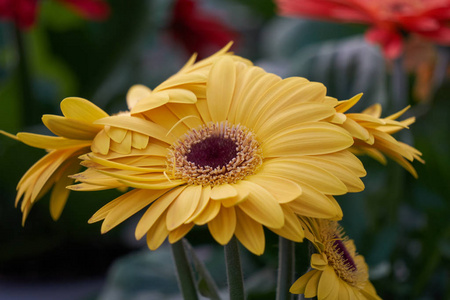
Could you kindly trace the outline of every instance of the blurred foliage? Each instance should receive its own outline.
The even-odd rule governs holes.
[[[1,22],[0,42],[0,128],[13,133],[20,131],[47,132],[40,122],[41,114],[59,114],[59,101],[68,96],[77,96],[89,99],[110,113],[125,109],[125,93],[132,84],[141,83],[153,87],[179,69],[190,55],[169,34],[172,1],[159,0],[133,1],[111,0],[112,16],[104,23],[87,22],[61,6],[57,1],[43,1],[38,26],[22,35],[29,64],[32,105],[25,105],[13,25]],[[450,226],[447,217],[450,213],[450,140],[449,136],[450,84],[447,77],[441,77],[427,102],[411,102],[412,108],[408,115],[417,115],[417,121],[411,128],[411,133],[400,137],[423,152],[426,165],[414,164],[420,177],[416,180],[390,160],[386,167],[365,157],[361,158],[369,173],[364,179],[366,191],[337,198],[344,210],[343,226],[369,264],[373,283],[383,299],[450,299]],[[326,85],[330,96],[346,99],[362,91],[364,95],[357,109],[362,109],[376,102],[383,104],[385,116],[391,114],[398,105],[391,95],[391,65],[385,62],[377,47],[367,44],[362,37],[364,27],[277,17],[271,0],[199,1],[206,8],[219,15],[222,21],[240,34],[233,51],[254,60],[256,64],[282,76],[303,76]],[[21,212],[14,208],[15,186],[25,171],[45,153],[41,150],[31,148],[0,135],[0,227],[2,238],[0,253],[0,277],[21,280],[47,280],[51,278],[80,278],[103,275],[114,259],[141,247],[145,243],[133,243],[132,220],[101,237],[99,224],[88,225],[86,221],[103,204],[119,195],[119,191],[84,193],[72,193],[60,220],[53,223],[48,212],[48,196],[41,200],[32,210],[25,227],[21,227]],[[107,283],[99,299],[130,299],[159,294],[175,300],[177,296],[176,280],[167,247],[153,252],[145,250],[123,257],[112,266]],[[274,299],[278,242],[276,236],[267,231],[266,253],[259,258],[243,251],[248,299]],[[215,246],[205,227],[199,227],[187,236],[225,294],[223,249]],[[308,244],[297,244],[297,269],[300,276],[308,267]],[[24,119],[25,112],[32,107],[32,120]],[[411,89],[416,83],[416,74],[409,75]],[[448,49],[443,49],[439,55],[450,58]]]

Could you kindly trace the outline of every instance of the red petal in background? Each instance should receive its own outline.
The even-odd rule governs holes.
[[[102,21],[108,18],[110,14],[110,7],[108,3],[102,0],[57,0],[62,2],[68,6],[73,10],[83,17],[87,19],[92,20]]]

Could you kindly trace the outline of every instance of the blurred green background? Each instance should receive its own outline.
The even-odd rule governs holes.
[[[11,22],[0,22],[0,129],[13,133],[21,131],[48,133],[39,121],[42,114],[60,114],[59,103],[64,97],[75,96],[89,99],[110,114],[126,109],[125,98],[128,87],[138,83],[154,87],[179,69],[189,57],[194,46],[204,56],[215,53],[229,36],[236,40],[232,50],[237,54],[253,60],[256,64],[283,77],[300,76],[326,84],[329,95],[343,100],[363,91],[364,95],[356,109],[360,110],[376,102],[382,103],[384,117],[409,104],[413,107],[407,114],[418,116],[409,132],[397,137],[422,151],[427,164],[414,163],[419,175],[418,181],[391,161],[385,167],[367,158],[362,158],[369,174],[363,179],[367,189],[360,193],[338,197],[344,211],[343,226],[369,264],[372,281],[382,299],[450,299],[450,95],[450,85],[447,72],[450,55],[449,49],[419,42],[408,45],[409,53],[404,60],[408,85],[408,99],[393,98],[393,63],[385,60],[377,47],[366,43],[362,37],[365,28],[361,26],[284,18],[276,15],[274,3],[270,0],[231,0],[195,1],[196,10],[175,12],[175,0],[109,1],[112,13],[105,22],[86,21],[56,0],[40,1],[38,21],[32,29],[17,32]],[[21,176],[45,153],[0,135],[0,299],[179,299],[170,252],[165,246],[154,252],[147,251],[144,241],[135,241],[133,231],[138,215],[104,236],[100,234],[100,224],[87,225],[87,221],[96,210],[118,195],[117,191],[81,193],[72,192],[67,205],[59,221],[52,221],[48,209],[48,195],[38,202],[22,228],[20,210],[14,208],[15,188]],[[266,253],[256,258],[243,249],[244,269],[249,299],[274,299],[277,258],[277,238],[268,231]],[[198,228],[189,233],[188,238],[206,262],[221,288],[225,288],[223,250],[216,246],[205,228]],[[299,276],[309,267],[308,246],[305,242],[297,247],[297,270]],[[18,34],[23,42],[23,57],[17,47]]]

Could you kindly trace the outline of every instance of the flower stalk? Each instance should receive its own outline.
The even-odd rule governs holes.
[[[294,281],[294,275],[295,269],[294,265],[295,261],[295,243],[282,237],[279,237],[279,253],[278,270],[277,287],[276,300],[293,300],[293,295],[289,291],[290,287]]]
[[[244,291],[243,276],[241,266],[240,256],[239,252],[238,243],[234,236],[226,246],[225,244],[225,251],[226,267],[228,283],[229,294],[230,300],[244,300]]]
[[[181,240],[171,245],[172,253],[176,268],[177,274],[178,283],[182,294],[184,299],[197,300],[198,296],[196,288],[194,281],[191,267],[186,254],[186,250],[182,240]]]

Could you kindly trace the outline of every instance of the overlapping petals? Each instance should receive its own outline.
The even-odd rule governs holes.
[[[395,120],[400,117],[407,111],[409,107],[387,117],[381,119],[381,106],[377,104],[371,106],[360,113],[345,113],[359,101],[361,95],[357,95],[351,99],[339,102],[335,110],[341,114],[345,114],[345,121],[340,125],[353,135],[355,142],[351,149],[355,154],[366,154],[386,165],[386,160],[385,155],[391,158],[417,178],[417,173],[410,162],[417,160],[424,164],[421,152],[413,147],[395,139],[392,135],[393,134],[404,129],[408,129],[408,126],[414,123],[415,118],[411,117],[401,121]]]
[[[253,66],[245,60],[229,55],[203,61],[199,65],[190,63],[177,74],[185,79],[171,78],[152,91],[142,86],[133,87],[128,94],[136,103],[131,112],[131,116],[103,118],[95,123],[140,133],[148,137],[147,147],[133,150],[126,154],[114,152],[104,154],[96,150],[82,157],[87,170],[75,176],[79,183],[70,189],[89,190],[95,185],[107,187],[121,184],[135,189],[105,205],[91,218],[90,223],[103,220],[102,232],[107,232],[141,209],[148,207],[136,228],[136,239],[146,235],[149,248],[156,249],[167,239],[173,244],[185,235],[196,225],[207,225],[211,234],[218,243],[224,245],[235,235],[247,249],[258,255],[263,253],[265,244],[263,226],[290,240],[302,241],[303,233],[297,215],[321,218],[341,219],[343,213],[333,196],[363,190],[364,186],[359,177],[364,176],[365,171],[360,161],[347,150],[353,143],[353,138],[346,130],[330,121],[335,119],[337,100],[326,96],[325,86],[299,77],[284,79]],[[217,176],[210,172],[203,175],[210,178],[209,184],[195,183],[199,179],[180,176],[178,161],[171,158],[186,141],[194,138],[209,130],[244,136],[241,159],[249,162],[248,166],[238,162],[226,172],[233,173]],[[180,94],[189,90],[197,96],[189,99]],[[239,178],[246,168],[255,168]],[[185,173],[189,175],[193,167],[191,163]],[[245,152],[255,146],[254,152]],[[181,93],[172,98],[171,93]],[[196,81],[201,75],[203,81]]]
[[[64,116],[44,115],[42,119],[45,126],[57,136],[51,136],[22,132],[15,135],[7,135],[33,147],[44,149],[50,152],[32,166],[21,179],[17,187],[16,207],[22,197],[21,209],[23,213],[23,223],[24,223],[34,203],[52,188],[52,192],[50,200],[50,211],[53,219],[59,219],[70,192],[65,187],[73,182],[68,176],[77,172],[80,168],[78,156],[90,152],[90,146],[93,138],[103,127],[93,124],[94,121],[109,116],[104,111],[85,99],[72,97],[64,99],[61,103],[61,110]]]

